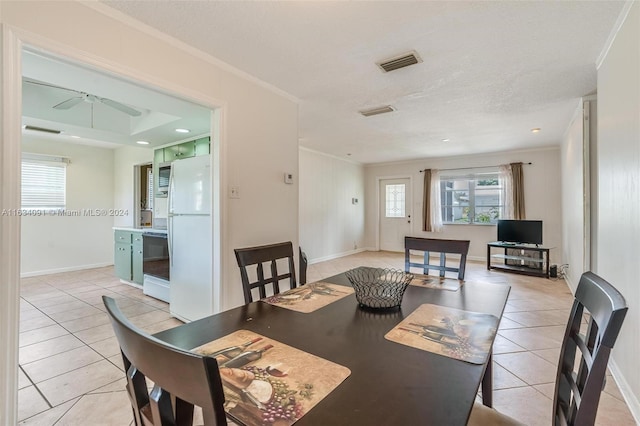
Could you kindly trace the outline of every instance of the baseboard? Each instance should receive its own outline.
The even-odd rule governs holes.
[[[349,251],[330,255],[319,258],[309,259],[307,264],[311,265],[317,263],[335,259],[354,254],[364,252],[364,251],[368,251],[371,249],[365,248],[361,248]]]
[[[632,415],[637,424],[640,424],[640,401],[636,397],[621,371],[613,359],[610,357],[608,365],[611,373]]]
[[[45,270],[36,271],[21,273],[19,277],[24,278],[52,274],[76,271],[110,266],[114,264],[111,262],[106,262],[104,263],[99,263],[95,264],[74,266],[68,267]]]

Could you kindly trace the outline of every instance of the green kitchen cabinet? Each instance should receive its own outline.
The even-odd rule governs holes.
[[[210,137],[205,137],[203,138],[197,139],[195,142],[195,155],[198,156],[205,155],[209,155],[210,153]]]
[[[190,141],[179,144],[167,147],[164,148],[164,162],[170,162],[195,156],[196,149],[195,148],[195,141]]]
[[[142,232],[138,232],[121,230],[115,230],[114,235],[114,268],[117,277],[125,281],[132,282],[142,285],[143,281],[143,271],[142,267],[143,259],[143,253]]]

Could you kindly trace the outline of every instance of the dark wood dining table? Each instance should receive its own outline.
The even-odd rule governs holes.
[[[374,311],[360,308],[353,294],[310,313],[301,313],[258,301],[158,333],[156,337],[181,348],[189,350],[239,330],[249,330],[349,368],[352,374],[312,409],[295,423],[300,426],[377,425],[466,425],[478,390],[481,383],[485,405],[491,405],[491,357],[483,364],[473,364],[389,341],[383,338],[389,331],[421,305],[427,303],[469,311],[485,313],[501,318],[510,290],[509,285],[474,282],[466,282],[457,292],[409,285],[400,308],[387,311]],[[344,273],[321,281],[350,286]]]

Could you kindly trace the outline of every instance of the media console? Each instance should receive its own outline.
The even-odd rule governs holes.
[[[530,244],[523,244],[499,242],[491,242],[487,244],[487,269],[505,270],[505,271],[528,275],[548,278],[550,265],[549,258],[549,252],[551,248],[538,246]],[[503,249],[502,253],[492,254],[492,248]],[[501,260],[503,263],[491,263],[496,260]]]

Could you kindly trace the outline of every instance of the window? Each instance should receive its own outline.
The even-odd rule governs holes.
[[[391,218],[405,218],[405,184],[389,184],[385,186],[386,192],[386,205],[385,207],[386,217]]]
[[[491,172],[455,177],[441,177],[441,197],[442,219],[443,223],[482,224],[495,224],[502,215],[504,204],[502,186],[498,172]]]
[[[147,203],[146,207],[149,211],[153,209],[153,193],[154,195],[153,189],[154,185],[153,184],[153,174],[152,169],[150,166],[147,170]]]
[[[66,206],[66,167],[68,160],[60,157],[53,157],[29,154],[23,154],[22,162],[21,181],[22,190],[21,195],[21,205],[22,209],[48,210],[58,209],[64,209]]]

